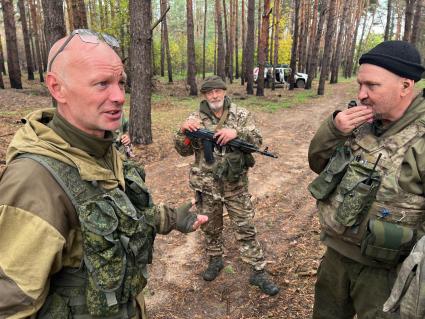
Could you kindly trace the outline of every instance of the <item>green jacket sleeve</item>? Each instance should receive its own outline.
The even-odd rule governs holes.
[[[192,144],[190,143],[185,143],[186,137],[179,129],[175,134],[174,139],[174,145],[177,152],[182,156],[186,157],[194,154],[194,150]]]
[[[333,121],[334,115],[331,115],[323,122],[314,136],[311,142],[309,147],[308,156],[309,164],[311,169],[318,174],[324,169],[329,159],[332,155],[336,147],[343,144],[348,138],[352,134],[345,134],[339,131],[335,126]]]

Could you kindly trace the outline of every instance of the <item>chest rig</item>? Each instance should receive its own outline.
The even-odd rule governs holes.
[[[124,169],[126,192],[117,187],[111,190],[106,190],[99,186],[97,181],[89,182],[81,179],[77,169],[64,163],[46,156],[25,154],[20,157],[31,158],[48,169],[73,203],[80,222],[84,257],[80,269],[65,268],[52,277],[49,295],[37,318],[74,318],[78,319],[93,318],[133,318],[136,314],[135,298],[145,286],[147,275],[146,265],[151,263],[154,238],[156,234],[152,199],[144,183],[144,170],[131,162],[124,162]]]
[[[346,170],[335,189],[329,197],[318,201],[319,217],[322,228],[329,236],[337,238],[360,247],[362,255],[376,261],[389,264],[397,264],[403,256],[407,256],[417,237],[417,232],[425,220],[425,197],[403,191],[398,182],[402,166],[402,162],[408,149],[425,135],[425,119],[419,119],[394,135],[386,137],[376,137],[372,132],[370,124],[364,125],[353,132],[354,137],[345,144],[352,154],[350,160],[347,164]]]

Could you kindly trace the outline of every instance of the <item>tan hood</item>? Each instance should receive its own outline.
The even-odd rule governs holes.
[[[112,146],[113,166],[113,172],[100,166],[93,157],[80,149],[73,147],[47,126],[40,121],[43,118],[52,118],[56,109],[44,109],[30,113],[26,118],[26,124],[17,131],[8,148],[6,155],[6,163],[8,163],[20,154],[25,153],[30,153],[44,155],[58,160],[77,168],[82,179],[90,181],[96,180],[101,182],[106,189],[114,188],[120,184],[124,189],[124,179],[122,167],[122,160],[117,150]]]

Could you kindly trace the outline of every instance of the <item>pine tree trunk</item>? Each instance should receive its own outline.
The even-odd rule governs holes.
[[[246,41],[244,48],[244,56],[245,64],[244,64],[246,80],[247,84],[246,89],[248,95],[254,95],[253,85],[254,79],[253,80],[254,59],[255,39],[254,35],[255,29],[254,18],[255,20],[255,0],[248,0],[247,24],[247,28]]]
[[[68,20],[68,25],[70,33],[74,28],[73,16],[72,7],[72,0],[67,0],[65,1],[66,5],[66,9]]]
[[[401,37],[402,22],[403,16],[403,9],[400,3],[398,2],[402,0],[397,0],[399,1],[396,1],[397,20],[396,28],[396,32],[395,39],[400,41]]]
[[[98,0],[99,13],[100,19],[100,26],[101,30],[104,30],[105,28],[106,15],[104,11],[104,7],[102,3],[102,0]]]
[[[223,33],[221,15],[222,17],[221,0],[216,0],[216,4],[215,6],[216,10],[217,28],[217,75],[220,76],[225,82],[225,57],[224,44]]]
[[[320,8],[319,20],[315,37],[314,43],[312,47],[311,54],[309,58],[310,62],[310,65],[308,73],[308,77],[307,82],[304,89],[311,89],[313,79],[315,76],[319,60],[319,48],[322,37],[324,25],[326,17],[328,10],[328,0],[322,0]]]
[[[384,41],[387,41],[391,39],[390,28],[391,23],[392,19],[392,0],[387,0],[387,16],[385,29],[384,36]]]
[[[307,56],[306,73],[310,74],[311,72],[311,61],[313,54],[313,49],[315,41],[317,29],[318,17],[318,10],[319,0],[314,0],[313,11],[313,17],[312,26],[310,30],[310,34],[308,51]],[[315,55],[317,55],[317,52],[315,52]],[[307,89],[307,84],[305,88]]]
[[[14,16],[14,9],[12,0],[1,0],[3,12],[3,16],[5,29],[6,42],[8,62],[8,70],[11,88],[22,89],[21,73],[20,68],[17,41],[16,28]]]
[[[275,12],[274,16],[275,16],[274,35],[274,48],[273,59],[274,57],[273,63],[273,67],[274,67],[273,71],[275,74],[275,69],[278,63],[278,51],[279,47],[280,19],[280,9],[281,11],[280,4],[280,0],[275,0],[274,3],[274,8]],[[276,81],[274,79],[276,75],[274,74],[273,73],[272,90],[275,90],[275,83]]]
[[[264,75],[265,65],[267,54],[267,43],[269,22],[270,10],[270,0],[264,0],[264,11],[262,17],[262,26],[260,40],[260,45],[258,48],[258,63],[259,67],[257,81],[257,87],[256,96],[264,96],[264,88],[265,82]]]
[[[169,83],[173,83],[172,68],[171,54],[170,51],[169,44],[168,29],[167,18],[165,15],[162,22],[163,23],[164,29],[164,36],[165,48],[167,64],[167,68],[168,80]],[[164,8],[166,9],[168,6],[168,1],[166,0],[162,0],[160,1],[164,1]]]
[[[235,45],[235,78],[238,79],[239,77],[239,7],[238,0],[235,0],[235,40],[236,38]]]
[[[229,23],[229,37],[228,58],[229,59],[228,66],[228,70],[227,72],[230,83],[233,83],[233,61],[234,41],[235,40],[234,33],[234,12],[233,1],[229,0],[229,16],[230,14]]]
[[[421,19],[423,7],[425,6],[425,1],[423,0],[416,0],[416,6],[415,11],[412,28],[411,40],[410,42],[415,45],[418,41],[422,32],[422,28]]]
[[[410,41],[412,32],[412,26],[414,11],[415,4],[416,0],[406,0],[405,22],[403,41]]]
[[[354,71],[352,72],[356,73],[357,71],[358,65],[358,61],[363,48],[362,49],[364,39],[365,29],[366,29],[368,13],[367,10],[369,4],[369,0],[365,0],[364,9],[364,21],[363,23],[361,36],[359,42],[357,49],[356,56],[354,63]]]
[[[165,46],[164,27],[164,22],[162,19],[161,24],[161,28],[160,55],[160,76],[163,77],[165,76]],[[164,0],[161,0],[160,3],[160,10],[161,16],[162,16],[166,9],[166,7],[164,3]]]
[[[18,0],[18,5],[20,14],[20,18],[22,27],[23,36],[25,52],[26,57],[27,71],[28,80],[34,80],[33,64],[30,45],[28,28],[27,24],[26,13],[25,7],[24,0]]]
[[[30,7],[32,24],[33,24],[32,29],[34,34],[35,42],[35,48],[37,60],[38,70],[39,74],[40,82],[44,82],[43,70],[43,66],[41,54],[40,41],[38,32],[37,19],[37,15],[36,8],[34,4],[33,0],[28,0],[29,6]]]
[[[66,32],[65,23],[63,12],[63,2],[59,1],[42,0],[44,19],[44,33],[46,36],[47,50],[50,50],[54,43],[65,36],[66,36]]]
[[[196,72],[195,50],[194,39],[193,11],[193,5],[192,0],[186,0],[187,10],[187,60],[188,66],[187,75],[188,79],[187,80],[190,87],[190,96],[197,96]]]
[[[207,8],[208,8],[207,4],[207,0],[204,0],[204,15],[203,34],[203,53],[202,72],[202,78],[205,79],[205,72],[206,54],[206,30],[207,24],[206,26]]]
[[[360,1],[360,3],[358,3],[357,14],[355,20],[355,29],[354,33],[350,47],[350,51],[347,58],[347,62],[346,73],[345,77],[348,78],[352,77],[353,71],[354,61],[354,57],[356,45],[357,36],[363,9],[363,1]],[[354,3],[357,3],[357,0],[353,0]],[[356,63],[357,65],[357,60]]]
[[[151,114],[151,105],[152,85],[151,81],[152,71],[152,58],[151,53],[152,41],[151,20],[152,16],[151,7],[151,1],[130,0],[129,4],[130,18],[130,37],[131,41],[130,48],[131,80],[130,120],[129,131],[133,144],[152,144]]]
[[[304,0],[299,0],[300,2],[300,13],[298,18],[299,24],[298,48],[297,54],[298,58],[298,66],[297,70],[302,71],[303,69],[303,65],[304,61],[303,60],[304,48],[303,43],[303,39],[306,39],[305,34],[305,23],[306,25],[305,9]]]
[[[242,42],[241,44],[242,48],[242,52],[241,71],[241,85],[244,85],[246,80],[246,74],[245,69],[246,71],[245,58],[245,50],[246,40],[245,21],[245,0],[241,0],[241,15],[242,35]]]
[[[1,34],[0,35],[0,73],[4,73],[2,74],[7,75],[5,64],[5,60],[4,57],[2,41]]]
[[[257,65],[258,63],[258,57],[260,44],[261,34],[261,30],[262,16],[261,11],[262,13],[262,0],[258,0],[258,4],[257,27],[257,44],[256,48],[257,56]]]
[[[299,24],[300,4],[301,0],[295,0],[294,22],[294,26],[293,41],[291,51],[290,69],[292,70],[289,79],[289,90],[293,90],[295,87],[295,80],[294,76],[296,72],[297,52],[298,43],[299,39]]]
[[[320,77],[318,91],[318,95],[324,95],[325,89],[325,83],[328,72],[331,56],[332,44],[331,46],[332,41],[332,37],[335,31],[334,20],[335,22],[335,14],[336,2],[331,0],[330,3],[329,10],[328,19],[325,38],[325,44]]]
[[[228,78],[229,76],[229,60],[230,56],[229,47],[229,38],[228,25],[227,20],[228,22],[227,15],[227,10],[226,1],[224,0],[222,0],[223,8],[223,12],[224,27],[225,45],[225,74]]]
[[[341,61],[341,52],[343,48],[342,46],[343,44],[343,39],[345,35],[344,32],[347,21],[347,18],[349,13],[349,9],[350,1],[344,1],[342,12],[336,44],[335,55],[333,62],[332,60],[331,75],[331,79],[329,83],[334,84],[338,82],[338,77],[339,69]]]

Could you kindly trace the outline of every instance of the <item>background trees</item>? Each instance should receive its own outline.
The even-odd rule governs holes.
[[[326,82],[336,83],[341,75],[350,77],[355,73],[359,56],[384,39],[409,41],[415,44],[425,58],[425,0],[226,0],[152,0],[149,6],[143,1],[116,0],[1,0],[2,7],[0,21],[0,71],[9,75],[5,87],[21,88],[21,69],[29,80],[43,81],[49,48],[55,41],[76,28],[88,28],[115,36],[122,43],[118,52],[125,63],[131,91],[131,112],[135,123],[132,130],[137,142],[148,144],[151,140],[149,124],[142,128],[136,122],[150,122],[150,91],[159,77],[152,78],[152,74],[165,75],[165,64],[167,68],[168,83],[185,79],[189,85],[188,94],[196,94],[198,81],[211,74],[217,74],[227,81],[232,82],[234,78],[241,77],[240,85],[246,85],[246,94],[252,94],[256,84],[253,80],[253,71],[256,66],[264,67],[273,65],[290,64],[292,71],[309,73],[305,89],[318,88],[318,94],[324,94]],[[265,95],[267,88],[262,83],[264,79],[260,76],[256,95]],[[155,21],[161,17],[161,27],[153,29],[151,20]],[[290,77],[290,88],[294,88],[294,79]],[[144,11],[138,15],[134,14],[133,9]]]

